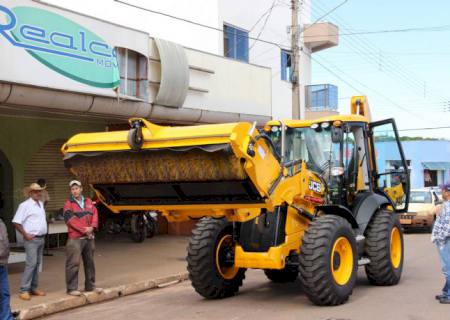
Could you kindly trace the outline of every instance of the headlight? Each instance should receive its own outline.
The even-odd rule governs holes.
[[[331,170],[331,175],[334,176],[339,176],[344,174],[344,168],[342,167],[332,167]]]
[[[328,122],[325,122],[321,123],[321,128],[325,129],[329,127],[330,127],[330,123]]]

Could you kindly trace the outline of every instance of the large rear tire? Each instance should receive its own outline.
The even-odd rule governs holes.
[[[234,266],[233,261],[235,244],[232,238],[232,224],[223,219],[204,218],[199,221],[194,229],[187,248],[188,253],[187,257],[189,277],[194,288],[199,294],[208,299],[217,299],[229,297],[237,293],[245,277],[245,269]]]
[[[296,267],[286,266],[285,268],[280,270],[276,269],[265,269],[264,272],[267,278],[273,282],[276,283],[282,283],[295,282],[298,277],[298,272],[299,274],[298,267]]]
[[[371,262],[365,266],[367,277],[370,283],[375,285],[384,286],[396,285],[400,281],[403,267],[404,248],[402,228],[397,216],[389,211],[379,210],[374,216],[368,226],[365,233],[366,238],[365,243],[365,251]]]
[[[347,301],[351,294],[356,281],[358,260],[356,242],[351,225],[342,217],[330,215],[325,215],[312,222],[304,234],[301,247],[299,260],[300,264],[300,277],[305,293],[312,302],[317,305],[339,305]]]

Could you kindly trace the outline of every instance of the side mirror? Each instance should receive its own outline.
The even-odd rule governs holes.
[[[342,127],[338,127],[332,126],[331,129],[331,134],[332,142],[335,143],[340,143],[343,139],[343,131]]]

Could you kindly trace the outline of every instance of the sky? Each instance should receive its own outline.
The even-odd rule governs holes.
[[[313,54],[313,83],[330,83],[338,86],[339,94],[339,110],[343,113],[347,113],[350,107],[349,96],[362,94],[367,95],[374,120],[393,117],[400,129],[450,126],[450,1],[440,0],[419,1],[415,0],[348,0],[345,4],[323,19],[339,26],[340,33],[339,46]],[[342,0],[312,0],[312,22],[344,1]],[[450,129],[435,130],[401,131],[401,135],[445,138],[450,140]],[[446,26],[435,31],[419,31],[357,35],[347,35],[350,33],[379,30],[431,27]]]

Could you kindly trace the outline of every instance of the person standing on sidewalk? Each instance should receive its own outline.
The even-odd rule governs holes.
[[[16,228],[22,235],[24,239],[24,245],[26,256],[26,260],[24,272],[22,276],[20,292],[19,297],[23,300],[31,300],[31,295],[40,296],[44,296],[45,292],[38,290],[38,285],[39,267],[42,262],[42,258],[45,241],[45,236],[47,232],[47,225],[44,205],[41,200],[41,191],[44,189],[36,183],[32,183],[26,190],[29,198],[20,204],[12,221]]]
[[[433,229],[431,239],[437,246],[440,257],[442,270],[446,280],[441,294],[436,295],[436,299],[443,304],[450,304],[450,182],[442,186],[442,195],[444,201],[442,205],[435,207],[436,220]]]
[[[98,215],[97,210],[91,199],[83,196],[81,191],[83,191],[81,182],[74,180],[69,183],[71,194],[71,198],[65,202],[64,209],[64,219],[68,228],[68,239],[66,247],[66,278],[67,294],[77,296],[82,295],[78,288],[78,276],[80,261],[82,258],[85,272],[85,291],[95,291],[99,293],[103,290],[95,287],[95,276],[94,253],[95,246],[94,239],[94,232],[98,227]]]
[[[9,242],[8,238],[7,229],[1,217],[0,219],[0,319],[9,320],[13,319],[10,306],[10,294],[8,278],[8,272],[7,268],[9,255]]]

